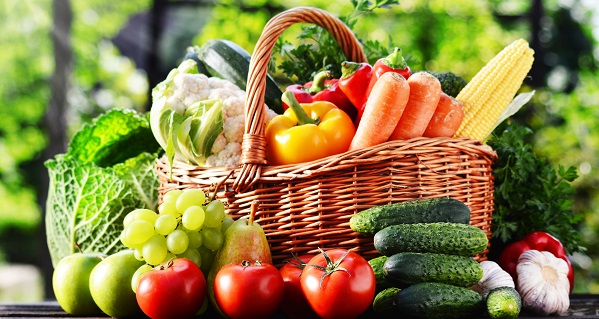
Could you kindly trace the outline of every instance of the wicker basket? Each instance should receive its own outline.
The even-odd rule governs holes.
[[[159,190],[160,196],[171,189],[201,188],[226,202],[227,212],[235,218],[249,214],[251,203],[258,202],[257,220],[266,232],[275,264],[279,264],[293,253],[315,253],[320,248],[338,248],[353,249],[367,259],[378,255],[373,246],[372,238],[358,235],[349,228],[349,218],[357,212],[376,205],[433,197],[451,197],[462,201],[471,209],[471,224],[481,228],[490,238],[494,191],[492,168],[496,155],[491,148],[473,140],[449,138],[420,138],[404,141],[392,141],[368,148],[349,152],[306,163],[281,166],[267,166],[265,153],[264,100],[265,82],[268,64],[275,42],[282,32],[294,23],[314,23],[328,30],[336,39],[349,60],[360,62],[367,61],[360,44],[346,25],[326,12],[315,8],[301,7],[288,10],[272,18],[265,27],[252,56],[248,78],[246,105],[246,120],[240,167],[198,167],[175,161],[172,168],[172,176],[166,157],[158,159],[156,165],[161,185]],[[479,260],[486,259],[486,251],[475,257]]]

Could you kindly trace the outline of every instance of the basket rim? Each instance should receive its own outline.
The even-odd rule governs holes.
[[[484,144],[478,140],[462,137],[454,138],[440,137],[434,138],[422,137],[418,137],[408,140],[396,140],[384,142],[380,144],[365,148],[328,156],[323,158],[307,162],[293,164],[279,165],[262,165],[261,177],[266,177],[281,176],[285,175],[296,178],[309,176],[317,173],[324,168],[330,168],[336,165],[341,165],[345,162],[361,159],[367,160],[369,155],[387,151],[393,152],[402,151],[408,151],[412,148],[417,147],[449,147],[464,150],[470,153],[475,153],[493,163],[497,160],[497,153],[488,145]],[[187,163],[175,158],[173,162],[173,169],[184,171],[205,171],[221,172],[233,177],[237,176],[241,170],[242,166],[232,167],[225,166],[209,167],[197,166]],[[163,155],[161,158],[157,158],[157,162],[168,163],[168,159]]]

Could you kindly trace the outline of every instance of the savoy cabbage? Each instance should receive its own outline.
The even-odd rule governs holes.
[[[47,242],[54,266],[62,258],[77,251],[111,254],[124,248],[119,240],[124,216],[135,208],[155,209],[157,204],[159,182],[154,168],[154,164],[160,147],[153,137],[147,117],[130,110],[112,110],[102,115],[83,127],[72,139],[66,154],[60,154],[45,163],[50,177],[50,182],[46,207],[46,230]]]

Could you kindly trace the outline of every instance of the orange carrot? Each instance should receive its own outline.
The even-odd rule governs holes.
[[[434,113],[440,98],[441,91],[441,86],[439,80],[429,73],[422,71],[411,75],[407,82],[410,87],[410,92],[409,99],[402,116],[390,137],[390,140],[402,139],[403,140],[422,136],[428,125]]]
[[[350,146],[350,150],[354,150],[373,146],[381,143],[387,141],[389,137],[395,128],[404,111],[410,95],[410,88],[405,78],[397,73],[391,72],[387,72],[380,77],[376,82],[366,102],[363,115]]]
[[[439,102],[437,106],[434,114],[427,128],[423,134],[424,137],[452,137],[460,126],[464,116],[463,108],[461,102],[450,96],[444,93],[441,93]]]

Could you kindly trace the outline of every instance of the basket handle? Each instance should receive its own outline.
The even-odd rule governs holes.
[[[343,22],[322,9],[311,7],[297,7],[282,12],[273,17],[265,26],[253,52],[250,62],[247,83],[247,92],[245,104],[245,129],[242,143],[241,168],[232,186],[235,191],[242,191],[250,187],[260,178],[263,165],[267,165],[266,156],[266,140],[264,135],[265,129],[264,121],[265,117],[264,98],[268,65],[275,45],[278,38],[287,28],[296,23],[313,23],[326,29],[336,40],[347,58],[352,61],[361,62],[368,62],[361,45],[351,30]]]

